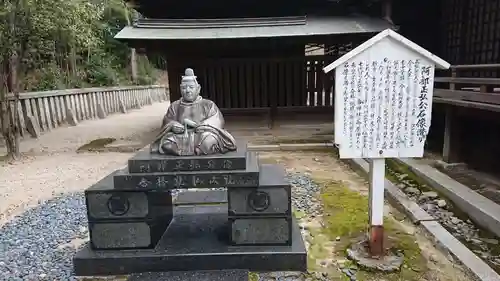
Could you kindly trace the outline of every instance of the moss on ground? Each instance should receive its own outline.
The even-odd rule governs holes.
[[[335,246],[336,255],[345,256],[345,252],[348,246],[367,231],[368,223],[368,197],[362,195],[357,192],[350,189],[341,182],[336,181],[320,182],[322,187],[321,194],[321,198],[324,210],[325,228],[322,232],[331,241],[339,240]],[[405,258],[404,263],[400,272],[393,273],[389,274],[385,273],[371,272],[360,269],[357,274],[357,280],[380,280],[395,281],[404,280],[408,281],[417,280],[422,280],[423,276],[427,270],[427,260],[422,256],[421,251],[413,236],[399,229],[392,218],[386,218],[385,225],[386,245],[394,250],[403,251]],[[353,262],[348,262],[344,266],[350,266]]]
[[[296,219],[299,220],[305,217],[307,215],[304,212],[296,210],[293,210],[293,214]]]
[[[250,281],[258,281],[259,279],[259,277],[257,273],[253,272],[249,272],[248,276],[249,280]]]
[[[327,226],[325,232],[329,236],[334,238],[347,236],[358,235],[365,231],[367,227],[368,215],[368,199],[356,192],[352,191],[347,188],[340,182],[331,181],[321,183],[322,187],[321,198],[325,214],[329,214],[325,217]]]
[[[386,159],[386,176],[391,182],[396,183],[402,182],[399,178],[397,178],[395,174],[404,174],[408,176],[403,180],[410,182],[411,185],[416,186],[423,192],[431,190],[427,185],[427,183],[410,170],[410,168],[406,165],[401,163],[394,159]]]
[[[101,139],[96,139],[86,144],[85,144],[77,149],[77,152],[85,152],[92,151],[94,152],[103,150],[106,146],[112,143],[117,140],[114,138],[99,138]]]

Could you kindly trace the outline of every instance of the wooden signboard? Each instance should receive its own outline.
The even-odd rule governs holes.
[[[370,163],[370,202],[371,244],[373,253],[380,252],[382,245],[385,168],[385,158],[423,157],[426,138],[430,128],[435,67],[446,69],[451,65],[392,30],[383,31],[324,68],[325,74],[335,68],[335,143],[339,150],[340,159],[368,158]]]

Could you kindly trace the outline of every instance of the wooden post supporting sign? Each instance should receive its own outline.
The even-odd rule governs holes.
[[[382,256],[384,251],[383,242],[384,233],[383,229],[384,209],[384,198],[385,166],[385,158],[375,158],[370,160],[369,179],[370,185],[369,194],[370,194],[369,198],[370,210],[369,214],[370,226],[370,234],[369,244],[372,256]]]
[[[339,157],[343,159],[364,158],[369,159],[370,167],[369,177],[370,181],[370,228],[369,243],[371,255],[378,258],[384,254],[383,237],[385,162],[385,158],[423,157],[425,140],[430,129],[435,67],[446,69],[450,67],[448,63],[388,28],[322,69],[327,73],[335,68],[335,143],[339,150]]]

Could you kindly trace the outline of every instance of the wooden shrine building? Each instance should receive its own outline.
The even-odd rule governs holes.
[[[271,120],[281,112],[327,112],[329,119],[333,121],[333,77],[324,75],[322,68],[375,34],[392,26],[391,22],[383,19],[382,2],[368,9],[350,5],[351,1],[305,0],[240,0],[236,1],[216,0],[155,1],[151,0],[136,0],[135,7],[143,17],[117,34],[115,38],[127,42],[130,46],[143,49],[149,54],[161,55],[166,60],[171,99],[180,98],[179,86],[180,78],[187,66],[193,68],[202,87],[202,95],[216,102],[224,112],[271,114]],[[326,51],[325,55],[305,56],[306,45],[323,47]]]

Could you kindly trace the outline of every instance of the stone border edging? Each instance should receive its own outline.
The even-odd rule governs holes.
[[[385,193],[390,204],[409,217],[414,224],[419,225],[443,253],[449,257],[453,258],[463,265],[473,278],[479,281],[500,281],[500,275],[498,274],[482,260],[450,233],[434,218],[422,209],[403,192],[388,180],[386,178],[385,183]],[[312,150],[320,148],[334,147],[333,143],[326,143],[279,144],[273,145],[255,145],[249,144],[248,149],[254,151]],[[341,161],[346,163],[359,173],[365,176],[369,173],[369,163],[364,159],[346,159]],[[414,172],[420,177],[421,176],[412,170]]]
[[[394,159],[399,163],[407,167],[427,184],[455,204],[460,209],[466,213],[475,223],[488,230],[500,237],[500,205],[483,196],[466,186],[456,181],[447,175],[441,172],[435,168],[429,165],[420,164],[411,159]]]

